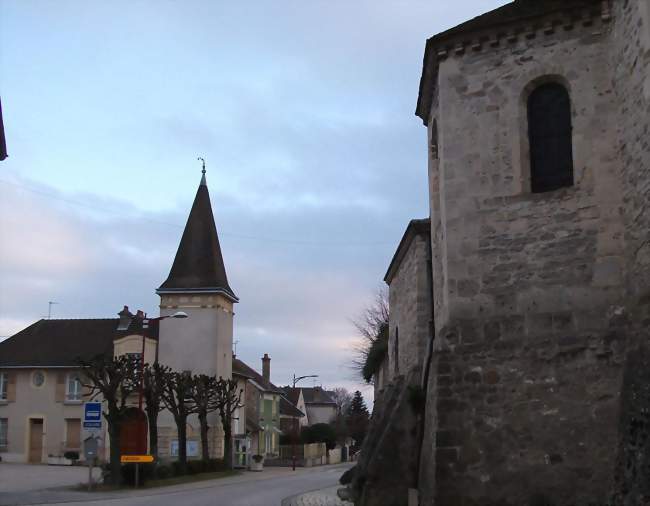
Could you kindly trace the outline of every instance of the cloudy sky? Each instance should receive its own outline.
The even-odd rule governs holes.
[[[293,374],[318,374],[324,386],[362,387],[347,366],[356,337],[350,321],[372,300],[409,218],[427,216],[426,131],[414,113],[425,40],[433,34],[507,2],[495,0],[431,1],[316,0],[236,2],[214,1],[113,1],[109,2],[0,0],[0,91],[10,158],[0,164],[0,336],[7,337],[48,313],[48,301],[54,301],[53,318],[112,317],[125,305],[157,315],[156,287],[167,277],[200,177],[199,155],[207,160],[209,188],[231,286],[240,298],[235,325],[238,355],[256,368],[265,351],[272,357],[272,380],[285,385]]]

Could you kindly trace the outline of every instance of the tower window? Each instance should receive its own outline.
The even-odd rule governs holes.
[[[557,83],[548,83],[539,86],[533,90],[528,99],[528,121],[531,168],[531,189],[533,193],[546,192],[573,185],[572,127],[571,120],[571,106],[569,94],[565,87]]]

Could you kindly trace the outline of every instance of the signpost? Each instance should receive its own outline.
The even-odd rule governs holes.
[[[86,402],[84,405],[84,415],[83,428],[90,430],[97,430],[101,429],[102,423],[102,411],[100,402]]]
[[[92,488],[92,469],[94,465],[98,455],[98,439],[92,436],[90,436],[84,440],[83,445],[84,454],[86,461],[88,465],[88,490],[90,491]]]
[[[121,463],[150,463],[154,461],[153,455],[121,455]]]

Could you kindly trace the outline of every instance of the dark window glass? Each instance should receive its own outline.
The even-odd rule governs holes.
[[[548,83],[540,86],[533,91],[528,100],[528,116],[531,170],[531,190],[536,193],[550,191],[560,188],[573,185],[572,133],[570,97],[565,87],[556,83]]]

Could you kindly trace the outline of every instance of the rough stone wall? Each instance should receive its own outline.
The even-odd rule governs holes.
[[[618,104],[613,88],[609,55],[611,24],[598,18],[565,29],[558,27],[551,33],[539,31],[482,51],[468,51],[440,62],[437,95],[429,124],[431,208],[436,347],[427,405],[425,447],[435,447],[435,464],[423,469],[419,480],[424,504],[512,504],[603,504],[611,490],[616,457],[619,396],[625,358],[627,321],[624,314],[626,265],[621,168],[618,158]],[[525,98],[536,84],[555,79],[568,87],[572,102],[574,187],[543,194],[530,194]]]
[[[627,250],[626,254],[629,266],[627,284],[630,291],[632,305],[643,311],[643,316],[647,318],[650,299],[650,178],[650,0],[620,0],[614,4],[615,27],[611,55],[615,72],[613,86],[620,104],[620,140],[619,153],[623,166],[625,217],[627,226],[625,236]]]
[[[650,426],[649,355],[647,347],[650,318],[650,126],[650,0],[622,0],[614,3],[613,10],[614,20],[613,41],[610,54],[614,71],[614,88],[619,104],[619,155],[622,164],[624,213],[626,225],[625,235],[628,297],[626,315],[631,325],[624,384],[622,390],[622,413],[619,425],[620,430],[619,453],[613,504],[629,506],[647,503],[650,499]]]
[[[429,323],[431,319],[431,298],[429,260],[429,248],[428,235],[418,234],[412,240],[407,251],[389,285],[389,304],[390,310],[388,356],[388,363],[387,370],[389,381],[397,375],[405,374],[414,369],[421,370],[427,344],[429,340]],[[396,355],[396,348],[395,344],[397,334],[399,350]]]

